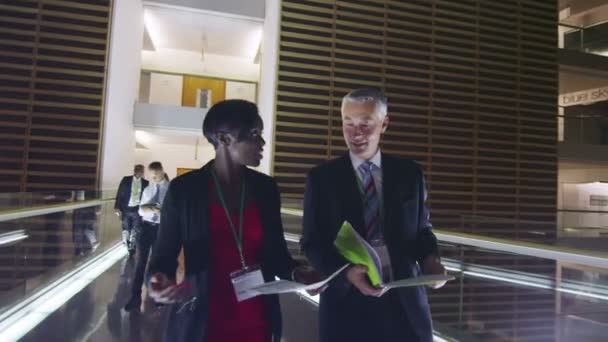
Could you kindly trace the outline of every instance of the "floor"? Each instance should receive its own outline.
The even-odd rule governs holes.
[[[155,308],[151,310],[146,310],[145,314],[125,312],[122,308],[128,299],[130,283],[134,267],[132,259],[126,259],[116,264],[51,315],[20,341],[26,342],[35,341],[54,342],[79,341],[102,342],[114,341],[119,342],[152,342],[161,340],[166,312],[164,308]],[[281,297],[284,330],[282,342],[313,342],[317,340],[317,306],[296,295],[286,295]]]

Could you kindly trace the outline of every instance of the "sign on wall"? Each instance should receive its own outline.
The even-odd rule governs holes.
[[[596,102],[604,101],[608,100],[608,87],[604,87],[600,88],[597,88],[576,92],[564,94],[559,96],[559,106],[565,107],[579,105],[583,105],[590,104]]]

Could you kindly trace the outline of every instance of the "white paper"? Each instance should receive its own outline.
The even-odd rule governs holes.
[[[383,285],[381,296],[389,290],[394,288],[405,287],[409,287],[429,285],[433,285],[437,283],[442,282],[450,281],[455,279],[455,277],[450,275],[424,275],[422,276],[414,277],[391,282]]]
[[[329,281],[335,277],[347,267],[350,265],[346,264],[339,269],[330,276],[324,280],[319,282],[307,285],[292,281],[282,280],[275,281],[266,283],[255,287],[250,290],[260,295],[277,294],[295,292],[306,290],[313,290],[318,289],[326,285]]]
[[[374,264],[378,274],[381,282],[384,277],[381,258],[373,246],[371,245],[364,239],[354,230],[353,230],[358,241],[364,246],[371,258]]]

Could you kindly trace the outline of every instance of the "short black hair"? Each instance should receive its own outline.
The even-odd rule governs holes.
[[[134,171],[141,170],[143,171],[144,169],[144,165],[140,164],[138,164],[134,166]]]
[[[219,102],[212,106],[207,113],[203,123],[203,134],[210,143],[217,149],[218,143],[217,135],[222,132],[229,133],[237,133],[237,139],[242,140],[252,130],[261,119],[257,106],[253,103],[245,100],[232,99]]]
[[[161,163],[162,162],[156,161],[151,163],[150,163],[148,167],[150,170],[157,171],[163,171],[163,167]]]

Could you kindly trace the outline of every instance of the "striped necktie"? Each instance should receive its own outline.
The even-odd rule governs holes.
[[[366,230],[365,231],[367,239],[370,239],[378,232],[380,215],[380,202],[378,193],[374,182],[373,171],[378,168],[371,162],[368,161],[360,165],[358,169],[361,175],[363,189],[364,205],[364,221]]]

